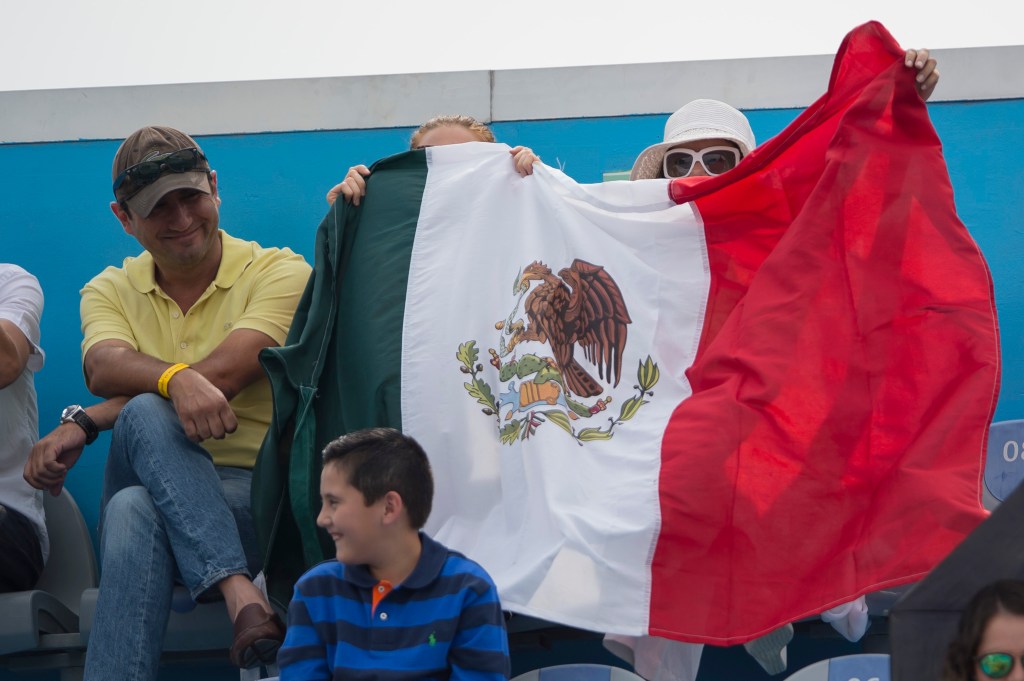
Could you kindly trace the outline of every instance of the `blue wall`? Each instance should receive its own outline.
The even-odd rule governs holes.
[[[50,431],[63,405],[92,401],[80,375],[78,289],[99,270],[139,251],[137,243],[123,232],[109,210],[111,163],[118,141],[87,141],[44,144],[0,145],[0,230],[3,246],[0,260],[20,264],[40,278],[46,297],[42,334],[48,362],[37,378],[42,432]],[[994,281],[1004,351],[1003,384],[995,420],[1024,418],[1024,362],[1020,355],[1024,321],[1024,281],[1018,267],[1024,260],[1024,233],[1017,193],[1024,188],[1024,166],[1017,153],[1024,145],[1024,99],[970,103],[931,104],[932,117],[943,143],[960,215],[988,260]],[[353,163],[369,162],[407,147],[409,128],[205,137],[199,141],[219,174],[222,225],[232,234],[269,245],[288,245],[312,261],[313,234],[326,208],[324,193]],[[580,182],[599,182],[604,172],[628,169],[639,150],[662,137],[664,115],[494,124],[499,141],[530,146],[550,165],[558,165]],[[106,435],[88,449],[70,477],[69,486],[95,532],[107,439]],[[750,118],[757,138],[762,141],[777,133],[797,115],[797,110],[750,111]]]

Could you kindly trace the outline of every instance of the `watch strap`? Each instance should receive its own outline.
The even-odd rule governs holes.
[[[74,423],[83,429],[86,435],[86,439],[85,444],[88,445],[95,441],[99,434],[99,428],[93,419],[86,413],[84,409],[79,406],[65,410],[66,415],[61,417],[61,423]]]

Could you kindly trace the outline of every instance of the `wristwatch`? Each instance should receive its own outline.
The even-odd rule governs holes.
[[[59,424],[74,423],[83,429],[86,434],[86,445],[90,444],[96,440],[99,434],[99,429],[91,417],[89,417],[82,406],[75,404],[67,407],[62,411]]]

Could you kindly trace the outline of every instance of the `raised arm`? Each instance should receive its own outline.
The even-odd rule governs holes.
[[[535,154],[530,148],[520,145],[509,150],[513,158],[513,163],[516,170],[520,175],[524,177],[533,173],[533,165],[541,161],[540,157]]]
[[[914,68],[916,72],[915,77],[916,87],[923,100],[927,101],[933,93],[941,75],[937,69],[937,61],[930,56],[929,50],[923,49],[908,49],[905,53],[904,61],[907,68]]]
[[[364,165],[360,164],[349,169],[341,183],[337,184],[328,191],[326,198],[328,204],[332,204],[341,196],[346,202],[358,206],[362,198],[365,194],[366,186],[364,178],[370,176],[370,170]]]
[[[333,204],[340,196],[348,203],[358,206],[366,192],[366,178],[372,173],[366,165],[358,165],[350,168],[343,180],[328,191],[326,198],[328,204]],[[510,150],[514,166],[517,172],[524,177],[532,174],[534,164],[540,162],[540,158],[528,147],[516,146]]]

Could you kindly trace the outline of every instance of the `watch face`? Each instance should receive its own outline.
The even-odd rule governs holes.
[[[81,408],[79,405],[71,405],[65,408],[64,408],[61,414],[61,421],[66,420],[71,418],[71,416]]]

